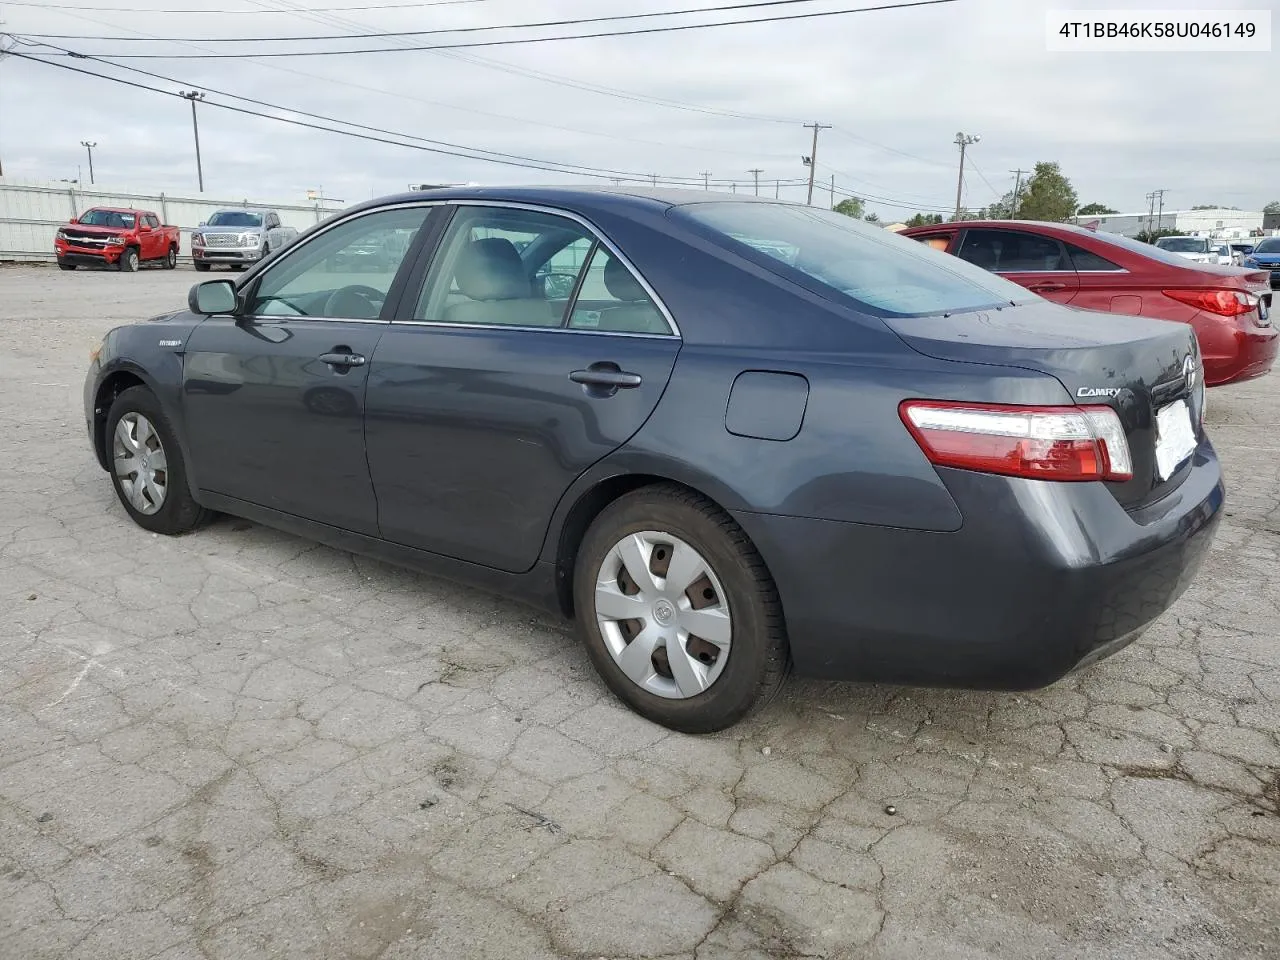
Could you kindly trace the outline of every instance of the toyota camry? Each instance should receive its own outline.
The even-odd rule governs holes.
[[[127,515],[152,533],[186,534],[217,513],[233,514],[334,546],[476,584],[575,618],[588,654],[609,688],[640,714],[677,730],[723,729],[770,699],[790,671],[821,678],[1000,689],[1039,688],[1124,647],[1179,596],[1206,554],[1224,499],[1219,463],[1203,428],[1204,368],[1189,325],[1071,310],[952,256],[848,218],[800,205],[697,192],[467,187],[419,192],[365,203],[325,222],[240,277],[196,284],[186,309],[111,330],[93,354],[84,395],[89,440]],[[352,252],[383,249],[376,268]]]

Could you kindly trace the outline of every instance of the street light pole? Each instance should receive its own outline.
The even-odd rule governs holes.
[[[88,153],[88,160],[91,186],[95,183],[94,175],[93,158],[92,149],[98,145],[97,142],[84,141],[80,141],[81,145],[85,147]]]
[[[203,179],[197,116],[196,102],[205,99],[205,93],[192,90],[190,91],[180,91],[179,95],[185,99],[189,100],[191,104],[195,149],[197,168],[199,192],[203,193]]]
[[[965,155],[966,147],[980,142],[981,137],[977,135],[967,135],[958,131],[954,142],[960,147],[960,157],[955,216],[955,220],[960,220],[961,210]]]

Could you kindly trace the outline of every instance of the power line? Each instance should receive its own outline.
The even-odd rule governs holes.
[[[353,34],[253,37],[159,37],[153,38],[32,33],[24,34],[29,38],[52,39],[133,42],[214,43],[262,43],[394,38],[451,34],[463,34],[510,30],[570,26],[606,22],[628,21],[644,19],[814,3],[823,0],[753,0],[749,2],[682,9],[559,20],[406,31],[368,32]],[[300,10],[280,12],[305,12]]]
[[[827,11],[786,14],[707,23],[659,26],[552,36],[472,41],[457,43],[330,50],[279,51],[251,54],[256,58],[268,58],[359,55],[359,54],[449,50],[517,45],[624,36],[653,35],[740,25],[760,24],[848,15],[956,3],[960,0],[900,0],[873,6]],[[161,54],[119,54],[110,54],[117,59],[243,59],[250,55],[243,53]],[[71,52],[72,57],[81,55]]]
[[[610,179],[617,177],[635,181],[650,180],[652,174],[552,161],[426,138],[393,130],[343,120],[206,87],[204,91],[275,110],[281,110],[330,124],[339,124],[370,132],[359,133],[207,100],[202,101],[208,106],[315,130],[444,155],[554,173]],[[182,98],[182,94],[63,63],[51,62],[40,57],[13,51],[15,57],[162,95]],[[686,186],[696,184],[696,178],[664,175],[659,178],[667,184]],[[173,78],[147,73],[151,77],[175,84],[184,82]],[[726,184],[747,183],[751,181],[722,180],[713,182]]]
[[[104,8],[99,6],[51,3],[40,0],[6,0],[6,6],[31,7],[60,10],[78,10],[94,12],[161,14],[199,14],[240,15],[279,12],[267,9],[254,10],[215,8],[188,8],[166,9],[119,7]],[[376,5],[318,8],[311,12],[343,12],[374,11],[459,5],[492,2],[492,0],[417,0],[417,2],[405,2]]]

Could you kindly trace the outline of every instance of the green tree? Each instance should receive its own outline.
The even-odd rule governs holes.
[[[1272,201],[1266,204],[1263,209],[1264,214],[1275,215],[1280,213],[1280,200]]]
[[[1078,209],[1078,198],[1070,182],[1061,172],[1059,164],[1055,162],[1037,162],[1034,171],[1019,200],[1017,214],[1019,219],[1061,222],[1071,219]]]
[[[1135,235],[1135,239],[1145,243],[1154,244],[1157,239],[1166,236],[1176,236],[1180,235],[1179,231],[1172,229],[1153,229],[1140,231]]]
[[[1220,204],[1198,204],[1192,206],[1190,210],[1202,210],[1219,209],[1238,210],[1241,208],[1234,206],[1227,206]]]
[[[880,221],[880,217],[874,211],[865,215],[864,220],[870,223],[877,223]]]
[[[910,227],[941,224],[945,219],[939,214],[929,214],[917,213],[904,222]]]
[[[864,211],[864,202],[861,198],[851,197],[842,200],[833,207],[834,212],[855,218],[862,218]]]
[[[1077,215],[1087,217],[1116,214],[1120,212],[1101,203],[1091,203],[1081,207],[1077,210]]]

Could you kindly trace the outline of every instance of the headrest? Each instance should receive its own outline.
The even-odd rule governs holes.
[[[474,300],[504,300],[526,298],[530,296],[530,285],[519,254],[511,241],[504,238],[487,238],[470,242],[460,254],[455,273],[455,278],[461,293]]]
[[[604,283],[611,296],[622,301],[636,301],[648,299],[644,289],[622,261],[614,257],[610,257],[604,269]]]

